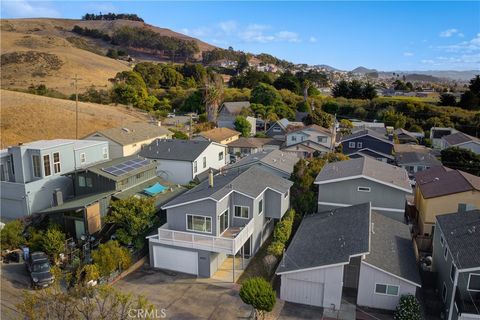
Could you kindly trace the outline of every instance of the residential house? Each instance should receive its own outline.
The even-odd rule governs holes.
[[[448,214],[437,216],[433,241],[433,254],[432,269],[437,275],[437,288],[445,307],[445,320],[455,320],[459,319],[463,320],[480,318],[480,209],[468,211],[462,210],[456,213]]]
[[[13,219],[33,214],[54,204],[60,203],[74,194],[72,180],[64,175],[78,169],[86,167],[94,163],[109,160],[108,142],[99,141],[55,139],[57,140],[42,140],[13,146],[0,152],[1,192],[1,212],[2,218]]]
[[[433,148],[436,149],[442,149],[443,142],[442,137],[445,136],[453,134],[459,132],[459,131],[453,128],[447,127],[432,127],[430,130],[430,135],[429,137]]]
[[[392,155],[393,147],[393,137],[389,138],[370,129],[365,129],[343,137],[341,139],[339,144],[341,145],[343,153],[347,155],[351,158],[368,157],[385,162],[394,162],[394,156]]]
[[[196,138],[196,140],[201,140],[212,141],[221,144],[226,145],[239,139],[241,133],[237,131],[233,130],[229,128],[215,128],[210,130],[199,133],[199,137]]]
[[[244,171],[253,166],[260,166],[266,170],[278,176],[289,179],[293,171],[295,165],[299,159],[295,153],[285,152],[281,150],[266,150],[247,156],[236,162],[225,167],[225,170],[237,170]]]
[[[236,117],[240,115],[243,109],[250,109],[250,102],[246,101],[239,101],[237,102],[224,102],[219,109],[217,120],[217,126],[220,128],[224,127],[232,129],[235,129],[235,125],[234,125]],[[251,125],[251,136],[254,136],[256,133],[256,119],[248,115],[246,118]]]
[[[275,140],[271,138],[257,138],[251,137],[249,138],[245,137],[241,137],[234,141],[227,144],[229,154],[238,156],[242,157],[259,152],[265,150],[272,150],[279,149],[282,142]]]
[[[318,211],[323,211],[335,208],[344,207],[366,202],[370,202],[373,210],[400,221],[404,221],[405,205],[406,196],[412,193],[412,189],[408,177],[407,173],[404,169],[366,157],[330,163],[326,164],[318,175],[314,183],[318,186]]]
[[[285,135],[285,145],[281,150],[298,153],[299,157],[305,158],[313,156],[313,153],[324,154],[332,151],[334,144],[335,137],[331,130],[322,127],[314,124],[308,126],[287,131]]]
[[[157,125],[146,123],[139,123],[131,123],[120,128],[111,128],[96,132],[84,138],[88,140],[107,141],[109,144],[109,151],[111,159],[129,156],[137,153],[144,147],[156,139],[164,139],[171,138],[173,134],[172,132],[165,128]]]
[[[334,209],[305,216],[285,253],[275,273],[281,277],[280,298],[286,301],[339,310],[342,302],[342,295],[345,289],[353,294],[358,305],[379,309],[394,310],[403,294],[416,294],[416,289],[421,286],[410,232],[407,225],[372,211],[369,202],[352,206]]]
[[[480,177],[475,176],[459,170],[455,170],[442,166],[438,166],[416,173],[415,178],[416,182],[414,203],[416,211],[416,218],[418,225],[420,234],[429,235],[433,234],[435,223],[435,218],[440,215],[455,212],[459,203],[474,208],[480,208]]]
[[[395,161],[396,165],[400,167],[405,169],[408,173],[410,178],[413,178],[415,173],[437,166],[441,166],[442,165],[441,161],[436,158],[428,148],[419,149],[419,150],[403,152],[395,152]]]
[[[164,140],[157,139],[140,152],[140,156],[146,158],[155,160],[157,167],[157,175],[168,181],[181,184],[186,184],[195,179],[197,175],[206,172],[210,169],[220,169],[229,162],[227,154],[227,147],[218,143],[210,141],[184,140]]]
[[[252,257],[259,249],[272,232],[274,220],[280,220],[289,207],[290,199],[289,192],[292,182],[274,175],[260,167],[254,166],[245,171],[239,172],[233,170],[215,175],[211,173],[208,179],[161,207],[167,212],[167,223],[158,229],[158,233],[149,237],[150,265],[159,268],[196,275],[200,277],[211,277],[227,258],[241,253],[242,257]]]
[[[93,165],[76,171],[70,174],[70,178],[74,181],[74,186],[76,197],[72,199],[50,207],[39,212],[43,216],[48,217],[49,221],[54,222],[62,226],[68,235],[77,239],[86,234],[92,235],[97,233],[102,228],[102,218],[108,213],[110,206],[110,200],[124,199],[132,197],[153,199],[157,210],[165,203],[184,191],[185,189],[164,180],[156,175],[156,165],[153,161],[133,155],[125,158],[119,158]]]
[[[424,139],[424,133],[422,132],[411,132],[406,130],[402,128],[399,128],[394,130],[394,134],[395,134],[397,138],[399,143],[404,144],[418,144],[420,140]]]
[[[285,118],[284,118],[277,121],[269,127],[265,133],[268,137],[282,137],[283,138],[289,129],[299,128],[304,127],[304,126],[303,122],[292,122]]]
[[[473,152],[478,155],[480,155],[480,139],[460,132],[458,132],[448,135],[442,137],[441,148],[443,149],[451,147],[457,147],[469,150]]]

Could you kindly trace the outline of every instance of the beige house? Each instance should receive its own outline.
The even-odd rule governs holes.
[[[130,123],[120,128],[111,128],[95,132],[84,138],[88,140],[109,141],[109,150],[110,158],[112,159],[129,156],[138,152],[145,146],[149,144],[156,139],[167,139],[171,138],[173,133],[165,128],[157,125],[146,123],[137,122],[133,123]]]
[[[234,130],[229,128],[223,127],[221,128],[216,128],[206,131],[199,133],[199,135],[198,139],[204,140],[211,141],[221,144],[226,145],[234,141],[238,140],[240,136],[240,132]]]
[[[424,171],[418,172],[415,176],[416,180],[415,199],[414,201],[417,212],[417,218],[420,234],[431,235],[435,224],[436,216],[459,211],[458,208],[463,206],[465,210],[476,208],[480,208],[480,177],[475,176],[459,170],[455,170],[441,166],[437,166]]]

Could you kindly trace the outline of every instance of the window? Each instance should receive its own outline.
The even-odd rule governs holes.
[[[281,128],[277,127],[274,127],[273,130],[273,132],[281,132]]]
[[[219,234],[222,234],[229,226],[229,211],[227,208],[219,217]]]
[[[79,187],[86,187],[86,183],[85,178],[84,176],[80,176],[79,175],[78,180]]]
[[[81,153],[80,156],[80,162],[81,164],[85,164],[86,162],[86,155],[85,153]]]
[[[471,291],[480,292],[480,274],[475,274],[471,273],[469,276],[468,284],[467,287],[468,291]]]
[[[456,270],[456,268],[453,263],[452,261],[450,273],[450,277],[453,283],[454,279]]]
[[[284,195],[284,198],[287,198],[289,194],[289,190],[288,189]]]
[[[359,186],[357,189],[357,191],[362,192],[370,192],[371,190],[371,188],[369,187],[363,187]]]
[[[243,218],[248,219],[249,215],[249,207],[239,206],[235,206],[234,209],[235,209],[234,216],[238,218]]]
[[[440,242],[443,247],[444,245],[444,240],[443,235],[440,235]]]
[[[59,154],[58,152],[54,153],[53,152],[53,157],[54,173],[60,173],[61,169],[60,159]]]
[[[34,177],[41,177],[41,167],[40,156],[36,155],[33,155],[32,157],[33,173]]]
[[[394,285],[380,284],[376,284],[375,287],[375,293],[377,294],[390,295],[394,296],[398,296],[399,290],[399,286]]]
[[[43,156],[44,166],[44,176],[50,176],[51,174],[50,157],[49,155],[45,155]]]
[[[192,231],[207,233],[212,233],[211,217],[195,215],[187,215],[187,230]]]
[[[357,148],[362,148],[363,147],[363,143],[361,142],[357,142]]]
[[[443,301],[445,302],[447,297],[447,288],[445,283],[443,283],[442,296]]]
[[[203,168],[206,168],[207,163],[205,155],[203,158]]]
[[[447,246],[446,248],[445,246],[444,252],[444,256],[445,260],[447,260],[448,250]]]
[[[92,182],[92,178],[87,177],[86,180],[86,186],[91,188],[93,186]]]
[[[291,141],[297,141],[297,137],[293,135],[291,137]]]
[[[258,215],[262,214],[263,210],[263,200],[262,198],[259,202],[258,213]]]
[[[224,152],[220,152],[218,155],[218,160],[220,161],[224,159]]]
[[[103,147],[102,151],[103,155],[103,159],[108,159],[108,149],[107,147]]]
[[[327,138],[322,136],[318,136],[317,139],[317,141],[323,143],[327,142]]]
[[[355,142],[349,142],[349,148],[355,148]]]
[[[197,161],[194,161],[193,164],[193,169],[194,173],[197,173],[197,169],[198,171],[197,166]]]

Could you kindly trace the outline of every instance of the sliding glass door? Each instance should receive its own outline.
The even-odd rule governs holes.
[[[220,215],[219,220],[219,234],[221,235],[229,226],[229,210],[227,209]]]

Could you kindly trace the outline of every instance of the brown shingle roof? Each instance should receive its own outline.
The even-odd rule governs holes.
[[[229,128],[221,127],[223,128],[216,128],[206,131],[200,133],[201,136],[212,141],[219,143],[224,140],[233,137],[240,135],[240,132],[233,130]]]
[[[267,144],[275,139],[269,138],[252,138],[240,137],[240,138],[232,142],[228,143],[229,148],[230,147],[239,148],[260,148]]]
[[[480,177],[474,176],[468,173],[459,170],[455,170],[442,166],[437,166],[424,171],[418,172],[415,176],[416,182],[424,198],[432,198],[452,194],[475,190],[480,191]]]

